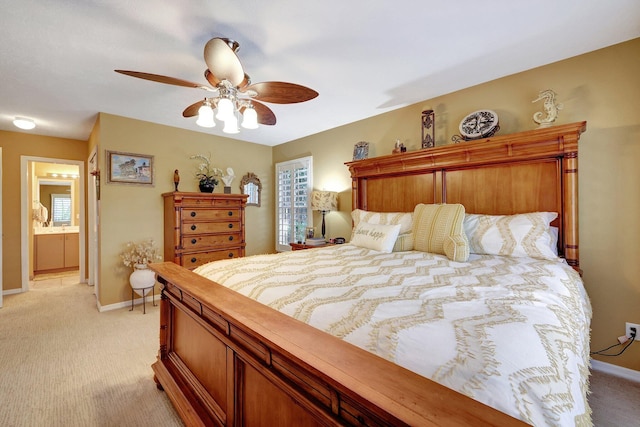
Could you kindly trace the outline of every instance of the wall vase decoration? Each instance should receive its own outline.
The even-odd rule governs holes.
[[[155,283],[155,273],[151,270],[150,270],[146,264],[135,264],[134,269],[129,278],[130,284],[133,290],[140,295],[144,297],[152,290]]]
[[[201,192],[206,193],[213,193],[213,192],[215,188],[215,184],[209,181],[200,181],[199,184],[199,188]]]

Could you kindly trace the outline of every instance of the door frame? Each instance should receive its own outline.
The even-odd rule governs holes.
[[[80,244],[79,253],[80,281],[86,284],[86,273],[85,262],[86,254],[85,223],[86,219],[85,204],[85,162],[76,160],[30,156],[21,156],[20,172],[21,180],[21,258],[21,272],[22,280],[21,289],[23,293],[29,290],[29,229],[31,222],[28,216],[29,208],[28,203],[29,181],[28,168],[29,162],[58,163],[74,165],[78,166],[79,172],[79,238]]]
[[[99,191],[98,187],[99,185],[98,150],[96,145],[90,154],[87,160],[88,170],[89,174],[87,178],[88,183],[87,194],[88,198],[87,203],[88,211],[87,209],[88,237],[87,241],[88,257],[88,285],[94,286],[94,293],[99,304],[100,298],[99,267],[99,232]]]
[[[2,241],[0,244],[0,308],[4,307],[3,306],[3,291],[4,293],[3,284],[3,250],[2,250],[4,242],[4,238],[2,237]],[[2,177],[3,173],[2,162],[2,147],[0,147],[0,236],[3,236],[3,230],[2,226],[3,222],[2,213],[2,197],[3,193],[2,188]]]

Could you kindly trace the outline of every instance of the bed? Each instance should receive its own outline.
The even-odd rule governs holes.
[[[153,368],[157,385],[165,390],[186,425],[503,425],[591,425],[587,396],[590,305],[579,276],[577,158],[579,137],[587,125],[583,122],[509,135],[347,163],[353,182],[354,234],[349,244],[209,263],[193,272],[168,262],[151,265],[162,285],[159,355]],[[463,206],[464,232],[474,253],[462,253],[453,237],[447,249],[424,250],[422,237],[424,211]],[[504,233],[502,219],[530,220],[531,213],[546,214],[545,247],[540,256],[534,244],[501,245],[497,255],[484,238],[494,232]],[[387,240],[384,250],[373,249],[356,236],[368,226]],[[383,223],[398,213],[412,213],[409,234],[399,232],[403,225]],[[391,252],[404,234],[417,241]],[[507,245],[510,256],[501,255]]]

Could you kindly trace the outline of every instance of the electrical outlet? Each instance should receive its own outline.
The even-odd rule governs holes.
[[[639,341],[640,341],[640,324],[636,324],[627,322],[626,325],[626,335],[629,337],[631,337],[631,328],[635,328],[636,334],[636,340]]]

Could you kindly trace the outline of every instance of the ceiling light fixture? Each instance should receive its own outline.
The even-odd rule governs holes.
[[[258,129],[258,116],[250,97],[255,95],[253,92],[241,93],[227,81],[224,80],[217,85],[218,92],[217,97],[205,98],[198,110],[198,117],[196,124],[203,127],[214,127],[215,123],[214,118],[224,123],[223,132],[229,134],[235,134],[239,133],[239,122],[244,129]]]
[[[205,99],[202,106],[198,109],[198,118],[196,124],[202,127],[206,127],[208,128],[215,127],[214,114],[211,104],[209,100]]]
[[[36,126],[35,122],[31,119],[20,117],[16,117],[13,122],[14,125],[19,128],[25,130],[30,130],[35,128]]]
[[[251,103],[245,109],[243,113],[243,120],[241,126],[247,129],[254,129],[258,128],[257,113],[255,109]]]

